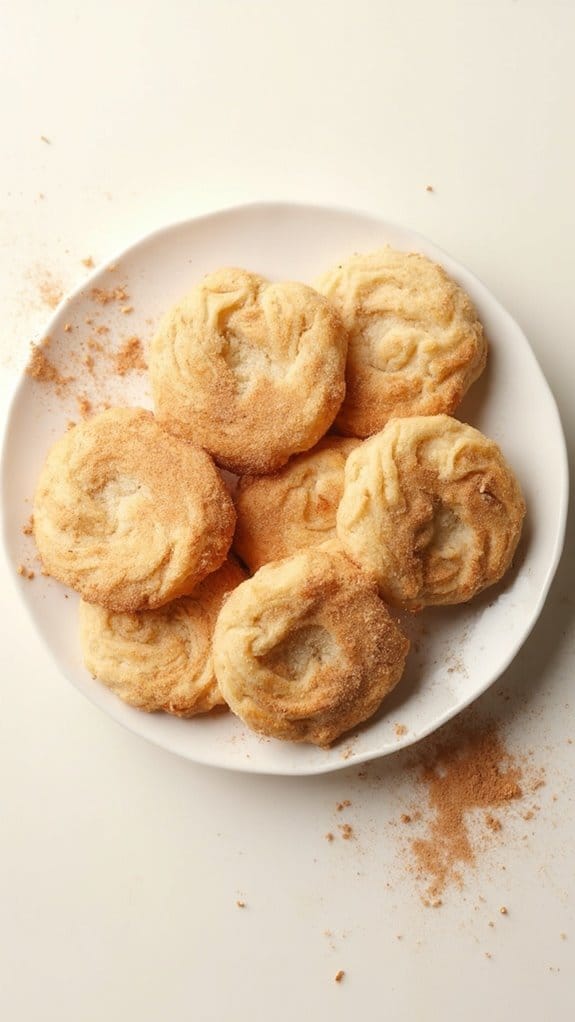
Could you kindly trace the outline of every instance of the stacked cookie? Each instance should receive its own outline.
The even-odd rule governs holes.
[[[87,668],[126,701],[145,710],[189,716],[226,704],[256,732],[326,746],[371,716],[402,675],[409,645],[389,607],[412,611],[429,605],[462,603],[503,576],[518,544],[525,507],[519,487],[496,444],[450,415],[486,363],[486,341],[470,300],[444,270],[421,255],[386,250],[354,257],[319,279],[316,290],[300,283],[273,283],[241,269],[221,270],[208,276],[165,317],[152,344],[150,366],[155,416],[140,409],[113,408],[71,429],[50,451],[37,487],[33,529],[46,572],[81,592],[81,641]],[[233,499],[217,468],[234,472]]]

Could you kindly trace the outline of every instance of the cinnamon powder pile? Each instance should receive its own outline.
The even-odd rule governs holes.
[[[416,874],[426,885],[426,901],[432,905],[441,904],[441,896],[448,885],[462,880],[462,869],[475,863],[480,843],[477,838],[477,825],[492,833],[501,830],[501,822],[492,810],[502,811],[524,794],[521,787],[522,769],[506,749],[494,723],[488,723],[482,726],[467,726],[454,737],[443,741],[425,759],[420,769],[431,817],[426,824],[424,835],[413,838],[410,843]],[[484,810],[478,822],[477,810]]]

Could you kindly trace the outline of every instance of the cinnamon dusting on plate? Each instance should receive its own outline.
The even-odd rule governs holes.
[[[26,369],[27,375],[39,382],[49,384],[54,384],[60,393],[64,387],[74,379],[72,376],[64,376],[59,370],[46,353],[46,348],[48,348],[50,343],[50,338],[46,337],[40,344],[31,343],[31,354]]]
[[[118,286],[110,289],[93,287],[90,292],[91,299],[98,304],[105,306],[112,302],[125,302],[129,300],[129,296],[126,290],[125,286]]]
[[[138,371],[147,369],[147,364],[144,358],[142,343],[138,337],[132,336],[126,340],[118,352],[115,357],[115,364],[116,372],[119,376],[123,376],[130,371]]]

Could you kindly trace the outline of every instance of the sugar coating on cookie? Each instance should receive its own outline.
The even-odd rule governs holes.
[[[214,636],[214,662],[217,679],[227,704],[251,729],[274,738],[328,746],[341,735],[370,717],[402,675],[409,644],[377,594],[377,587],[345,558],[334,541],[306,550],[287,559],[267,564],[228,597],[219,615]]]
[[[344,397],[347,336],[336,310],[323,296],[304,284],[289,282],[271,283],[260,276],[241,269],[223,269],[209,275],[166,315],[152,343],[149,364],[156,415],[163,426],[176,435],[194,441],[209,451],[219,465],[239,474],[271,472],[285,464],[291,455],[311,448],[329,428]]]
[[[133,613],[118,613],[80,600],[80,637],[84,661],[88,670],[126,703],[148,712],[163,711],[183,717],[191,717],[225,704],[214,675],[212,655],[212,638],[217,616],[226,595],[245,578],[245,574],[235,562],[227,559],[220,568],[206,577],[189,596],[182,597],[160,608]]]
[[[454,604],[468,601],[481,590],[499,581],[510,565],[521,534],[525,505],[519,484],[497,445],[477,430],[446,415],[392,419],[380,433],[366,441],[347,458],[344,492],[337,514],[337,535],[349,558],[376,580],[385,601],[408,610],[417,610],[429,604]]]
[[[482,326],[471,301],[463,289],[440,266],[421,254],[401,252],[387,247],[369,254],[354,256],[325,274],[315,286],[332,301],[342,317],[349,339],[345,399],[337,416],[336,427],[346,435],[367,437],[382,429],[390,417],[452,413],[470,386],[480,375],[486,364],[487,346]]]
[[[117,611],[132,611],[160,606],[190,591],[224,561],[233,536],[235,513],[231,498],[210,457],[205,452],[162,431],[150,412],[134,408],[113,408],[82,422],[59,439],[49,452],[39,478],[34,503],[34,535],[46,572],[80,592],[85,599]]]
[[[335,537],[335,520],[337,508],[343,492],[344,468],[347,457],[361,442],[355,439],[327,436],[312,449],[291,459],[287,465],[272,475],[244,477],[240,479],[234,497],[237,515],[234,549],[251,571],[255,571],[265,563],[286,557],[310,546],[319,544]]]

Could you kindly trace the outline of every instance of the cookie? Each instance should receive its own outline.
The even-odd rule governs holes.
[[[280,739],[328,746],[345,732],[370,718],[402,675],[409,644],[377,594],[377,587],[351,564],[333,541],[266,565],[235,589],[220,611],[214,635],[214,666],[220,688],[230,708],[253,730]]]
[[[296,456],[276,473],[268,476],[241,477],[234,497],[238,517],[233,548],[252,572],[271,560],[281,559],[310,546],[318,544],[335,537],[335,515],[343,490],[344,467],[348,454],[361,442],[354,439],[328,436],[310,451]]]
[[[260,276],[241,269],[223,269],[209,275],[166,315],[153,341],[149,363],[156,416],[164,428],[205,448],[220,466],[238,474],[259,474],[277,470],[294,454],[311,448],[329,428],[343,399],[347,335],[332,304],[309,287],[299,283],[270,283]]]
[[[392,419],[383,431],[366,441],[350,455],[346,465],[344,491],[337,514],[337,535],[348,556],[377,582],[384,600],[398,607],[416,611],[429,604],[455,604],[468,601],[480,591],[500,580],[510,565],[521,534],[525,505],[520,487],[497,445],[477,430],[446,415]]]
[[[324,275],[316,285],[338,308],[348,333],[349,344],[346,374],[346,396],[336,420],[336,428],[345,435],[367,437],[381,430],[391,417],[452,413],[470,386],[480,375],[486,364],[487,346],[482,326],[469,297],[441,267],[421,254],[400,252],[388,247],[366,255],[356,255]]]
[[[131,613],[117,613],[84,601],[80,601],[80,636],[85,665],[89,671],[128,704],[148,712],[163,711],[183,717],[191,717],[225,704],[215,678],[212,659],[212,638],[217,616],[225,596],[245,578],[245,574],[234,562],[227,560],[217,571],[207,576],[189,596],[182,597],[158,609]]]
[[[88,419],[70,430],[52,446],[41,472],[34,501],[34,535],[46,572],[79,592],[88,601],[118,612],[158,607],[190,591],[223,562],[231,543],[235,522],[233,503],[210,457],[205,452],[165,433],[146,410],[131,408],[114,408]]]

